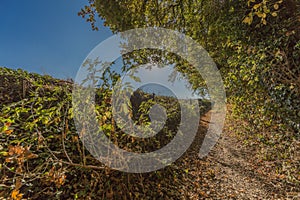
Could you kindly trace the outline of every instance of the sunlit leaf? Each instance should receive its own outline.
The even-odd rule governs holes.
[[[255,10],[259,8],[261,5],[262,4],[256,4],[253,6],[253,10],[254,8]]]
[[[21,200],[23,195],[24,194],[19,193],[19,190],[13,190],[11,194],[11,198],[14,200]]]
[[[4,133],[8,135],[10,135],[13,131],[13,129],[8,129],[10,130],[5,130]]]
[[[249,17],[246,17],[243,21],[243,23],[245,23],[249,25],[251,24],[253,19]]]

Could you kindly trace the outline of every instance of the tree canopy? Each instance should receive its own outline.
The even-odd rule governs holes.
[[[87,70],[85,81],[90,81],[95,85],[88,85],[95,94],[89,96],[89,91],[81,93],[73,92],[77,88],[82,88],[76,82],[59,80],[46,76],[0,67],[0,195],[7,199],[90,199],[94,198],[115,199],[207,199],[257,198],[261,196],[268,199],[298,197],[300,189],[300,139],[300,17],[299,0],[184,0],[89,0],[87,4],[78,14],[91,23],[92,29],[98,30],[96,22],[99,16],[114,33],[121,32],[134,28],[162,27],[180,32],[190,37],[206,49],[217,64],[225,84],[227,95],[228,117],[223,130],[223,137],[207,157],[199,159],[198,153],[209,131],[213,119],[212,101],[200,99],[193,105],[190,100],[182,102],[176,98],[153,93],[143,86],[131,93],[130,100],[121,105],[117,114],[132,121],[120,120],[112,113],[117,101],[123,102],[127,93],[120,92],[116,99],[112,88],[116,89],[120,76],[120,72],[134,71],[140,65],[153,62],[170,67],[183,74],[195,90],[205,88],[206,83],[189,62],[174,53],[155,49],[134,50],[122,55],[122,69],[115,70],[114,66],[115,62],[86,59],[83,65]],[[96,150],[102,145],[95,145],[95,150],[88,149],[86,144],[93,143],[104,138],[127,152],[146,153],[161,149],[173,141],[176,134],[182,137],[181,141],[194,141],[180,159],[162,169],[147,173],[130,173],[114,170],[94,157]],[[135,125],[145,127],[146,133],[153,136],[153,117],[157,120],[155,125],[161,126],[161,120],[166,122],[160,131],[153,137],[141,137],[131,134],[136,132]],[[90,119],[95,119],[95,137],[86,137],[92,131],[87,127],[79,130],[75,120],[88,124]],[[114,160],[126,167],[134,162],[126,156]],[[159,116],[152,115],[152,109],[158,104],[165,108],[165,112],[159,112]],[[192,131],[193,119],[199,127],[195,137],[185,134]],[[177,132],[182,123],[182,118],[186,118],[188,131]],[[152,29],[155,37],[162,41],[166,38],[157,37],[157,28]],[[172,153],[182,145],[177,145],[164,154]],[[99,70],[94,68],[99,64],[109,67]],[[138,34],[131,34],[140,42]],[[79,97],[83,98],[74,103],[74,98]],[[188,117],[181,115],[183,109]],[[159,34],[171,38],[170,34]],[[76,109],[83,104],[82,111]],[[158,163],[169,163],[161,159]],[[161,43],[150,39],[151,43]],[[134,74],[128,73],[134,80]]]
[[[179,31],[189,36],[201,44],[213,58],[221,71],[226,84],[227,94],[236,114],[242,117],[255,127],[268,127],[276,125],[296,131],[300,131],[300,103],[300,63],[299,59],[300,51],[300,18],[299,11],[300,4],[298,0],[250,0],[246,1],[218,0],[192,0],[180,1],[166,0],[162,1],[154,0],[90,0],[89,5],[82,9],[79,15],[87,17],[87,21],[91,22],[94,29],[98,29],[95,25],[96,16],[101,17],[113,32],[120,32],[134,28],[153,27],[163,27]],[[190,75],[195,79],[190,81],[195,83],[198,78]],[[183,62],[178,65],[183,67]],[[196,83],[196,87],[202,84]]]

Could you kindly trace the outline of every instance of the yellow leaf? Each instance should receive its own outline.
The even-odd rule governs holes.
[[[263,18],[262,22],[265,26],[267,23],[268,22],[264,19]]]
[[[243,23],[245,23],[249,25],[252,23],[252,19],[250,17],[246,17],[243,21]]]
[[[277,15],[276,11],[275,13],[274,11],[271,15],[274,17],[278,16]]]
[[[254,3],[256,1],[254,0],[248,0],[248,4],[247,2],[249,8],[251,2]]]
[[[7,152],[0,152],[0,155],[4,156],[8,156],[10,154]]]
[[[23,195],[24,194],[19,193],[19,190],[13,190],[11,194],[11,198],[14,200],[21,200]]]
[[[262,4],[255,4],[253,7],[253,9],[257,10],[261,5]]]
[[[264,17],[263,16],[263,13],[259,12],[254,13],[260,18]]]
[[[274,4],[274,9],[277,10],[279,9],[279,5],[278,4]]]

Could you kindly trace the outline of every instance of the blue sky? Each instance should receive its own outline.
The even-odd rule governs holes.
[[[43,74],[47,74],[59,78],[74,78],[78,69],[91,50],[98,44],[112,35],[110,29],[102,25],[102,21],[98,20],[99,31],[92,31],[89,23],[77,15],[81,8],[87,4],[87,0],[0,0],[0,66],[16,69],[19,68],[32,72]]]
[[[64,79],[71,78],[75,79],[76,74],[84,60],[93,49],[101,42],[112,36],[110,29],[104,26],[102,21],[98,19],[98,25],[99,31],[92,31],[90,24],[76,14],[88,3],[88,0],[0,0],[0,66],[16,69],[20,68],[30,72],[50,75],[54,77]],[[152,82],[161,82],[163,78],[157,75],[153,78]],[[145,78],[149,75],[147,71]],[[187,89],[180,89],[181,92]]]

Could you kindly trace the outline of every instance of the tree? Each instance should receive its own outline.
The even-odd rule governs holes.
[[[88,8],[105,20],[105,25],[109,26],[113,32],[119,32],[133,28],[153,26],[164,27],[182,32],[202,44],[214,59],[221,70],[226,83],[229,99],[234,106],[236,112],[255,127],[260,124],[264,127],[269,127],[275,124],[284,124],[295,131],[300,131],[299,109],[300,89],[300,64],[299,60],[300,52],[300,32],[299,1],[295,0],[250,0],[246,1],[218,0],[194,0],[180,1],[166,0],[162,1],[154,0],[146,0],[142,1],[134,0],[91,0]],[[88,13],[86,8],[79,14],[84,16]],[[184,72],[184,63],[177,63]],[[195,80],[189,79],[195,83],[197,79],[194,75]],[[265,120],[257,120],[263,116]],[[197,87],[202,84],[196,83]]]

